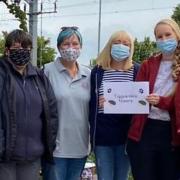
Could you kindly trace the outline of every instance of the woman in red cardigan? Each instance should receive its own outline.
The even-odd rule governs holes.
[[[176,128],[175,114],[173,106],[174,94],[176,89],[178,76],[177,75],[179,70],[178,67],[180,59],[175,58],[175,51],[180,40],[180,29],[176,22],[170,19],[165,19],[158,22],[155,27],[154,32],[157,46],[161,53],[158,55],[150,57],[149,59],[143,62],[137,75],[137,81],[149,81],[150,95],[146,98],[150,105],[150,113],[147,115],[144,114],[134,115],[131,127],[128,135],[129,139],[127,148],[130,159],[132,169],[132,173],[135,180],[175,180],[175,166],[173,145],[180,145],[180,139],[178,136]]]
[[[180,146],[178,142],[180,141],[180,77],[178,80],[178,85],[176,89],[174,100],[174,108],[173,108],[175,111],[175,117],[176,121],[175,122],[175,135],[176,133],[178,134],[178,138],[176,140],[175,145],[177,145],[179,146],[176,146],[175,150],[176,164],[176,171],[177,179],[180,179]],[[175,52],[175,58],[178,60],[176,61],[180,60],[180,40],[179,42]],[[180,66],[180,65],[177,64],[177,72],[179,72]]]

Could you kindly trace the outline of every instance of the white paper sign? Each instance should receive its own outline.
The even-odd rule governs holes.
[[[146,100],[147,95],[149,95],[149,82],[104,82],[104,97],[106,101],[104,104],[104,113],[107,114],[148,114],[149,112],[149,104]]]

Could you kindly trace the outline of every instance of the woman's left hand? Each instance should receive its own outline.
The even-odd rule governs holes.
[[[106,101],[104,97],[105,96],[99,96],[99,108],[104,108],[104,104]]]
[[[160,100],[160,96],[156,94],[152,94],[154,93],[151,94],[146,97],[146,100],[152,105],[157,105],[158,104]]]

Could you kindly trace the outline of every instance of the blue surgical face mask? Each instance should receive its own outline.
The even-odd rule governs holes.
[[[173,38],[170,39],[162,40],[160,40],[156,41],[156,44],[158,48],[159,48],[162,53],[167,54],[172,54],[175,50],[177,46],[177,40]]]
[[[111,55],[113,59],[119,62],[122,61],[126,60],[130,55],[130,48],[128,46],[121,44],[113,44],[111,48]]]

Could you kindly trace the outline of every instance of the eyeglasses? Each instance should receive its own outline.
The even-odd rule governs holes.
[[[60,30],[65,31],[69,29],[74,30],[74,31],[78,30],[78,27],[76,26],[71,26],[67,27],[69,26],[65,27],[65,26],[60,28],[62,29]]]

